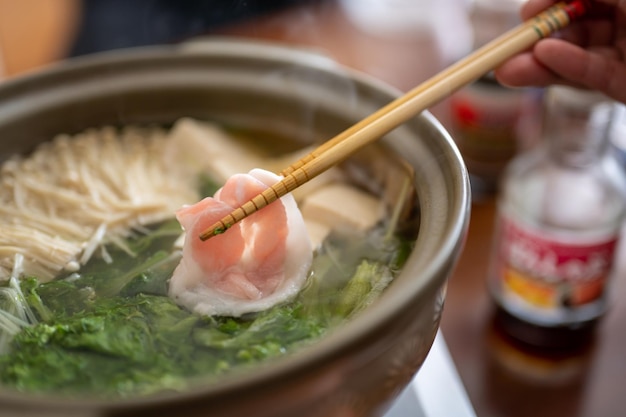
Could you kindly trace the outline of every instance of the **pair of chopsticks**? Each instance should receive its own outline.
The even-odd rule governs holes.
[[[575,0],[569,3],[562,2],[557,4],[502,35],[426,81],[323,144],[309,154],[285,169],[280,173],[284,178],[227,215],[210,227],[200,235],[200,239],[205,240],[224,232],[234,224],[297,188],[336,164],[342,161],[364,146],[376,140],[406,121],[430,107],[462,87],[476,80],[514,55],[525,50],[541,39],[567,26],[574,20],[584,15],[591,7],[590,0]]]

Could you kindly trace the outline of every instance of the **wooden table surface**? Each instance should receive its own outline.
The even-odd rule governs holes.
[[[611,310],[601,323],[596,340],[590,348],[576,355],[552,357],[528,354],[507,343],[492,327],[493,306],[486,291],[486,272],[489,259],[495,209],[495,195],[473,203],[469,233],[465,248],[450,282],[442,323],[443,334],[478,417],[548,416],[553,417],[605,417],[626,415],[626,327],[626,288],[624,273],[620,273],[613,287],[614,301]],[[210,35],[223,35],[272,40],[314,49],[346,65],[373,75],[402,90],[407,90],[434,74],[468,46],[463,0],[437,0],[444,10],[443,19],[454,19],[453,30],[440,30],[442,26],[438,25],[398,34],[376,28],[357,27],[337,2],[326,1],[277,13],[216,30]],[[60,47],[73,33],[73,23],[77,18],[75,0],[59,1],[47,9],[40,0],[0,0],[0,50],[4,50],[4,66],[0,66],[0,79],[3,67],[5,76],[16,75],[60,58],[64,49]],[[447,119],[445,102],[431,109],[445,125]],[[431,19],[443,18],[441,13]],[[626,258],[623,250],[620,259]]]

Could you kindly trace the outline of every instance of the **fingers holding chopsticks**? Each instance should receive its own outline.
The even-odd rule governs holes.
[[[513,86],[546,86],[552,84],[566,84],[599,90],[619,101],[626,103],[626,0],[594,0],[592,11],[588,17],[568,27],[553,37],[541,40],[528,51],[517,55],[506,62],[496,71],[496,75],[503,84]],[[521,10],[522,18],[527,19],[555,2],[548,0],[529,0]]]

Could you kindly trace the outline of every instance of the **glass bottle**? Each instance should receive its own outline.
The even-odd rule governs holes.
[[[601,94],[567,87],[551,87],[546,98],[543,125],[543,142],[532,150],[521,154],[510,163],[504,176],[498,206],[498,218],[493,255],[488,280],[491,293],[498,307],[497,321],[511,336],[533,345],[558,348],[572,347],[589,339],[596,323],[607,308],[615,255],[626,208],[624,197],[626,180],[608,140],[616,104]]]
[[[502,173],[508,163],[518,152],[531,146],[533,139],[538,136],[539,105],[542,91],[538,89],[522,88],[514,89],[505,87],[499,84],[491,72],[452,95],[449,101],[451,130],[462,154],[470,175],[475,201],[495,193]],[[473,46],[475,50],[522,22],[518,13],[525,0],[475,0],[471,9],[470,18],[474,37]]]
[[[610,136],[612,145],[616,151],[620,162],[623,168],[626,169],[626,105],[621,103],[616,103],[616,107],[614,111],[614,117],[613,115],[614,122],[612,127]]]

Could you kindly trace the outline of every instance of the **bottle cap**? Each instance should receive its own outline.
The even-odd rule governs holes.
[[[549,87],[547,93],[547,99],[552,102],[564,103],[570,108],[586,109],[594,105],[605,102],[613,102],[610,98],[604,94],[594,90],[589,90],[560,85]]]
[[[564,86],[553,86],[548,89],[547,96],[547,102],[549,107],[560,108],[568,112],[582,115],[589,120],[585,131],[587,136],[601,137],[605,136],[612,123],[611,120],[613,116],[616,102],[604,94],[597,91]]]

